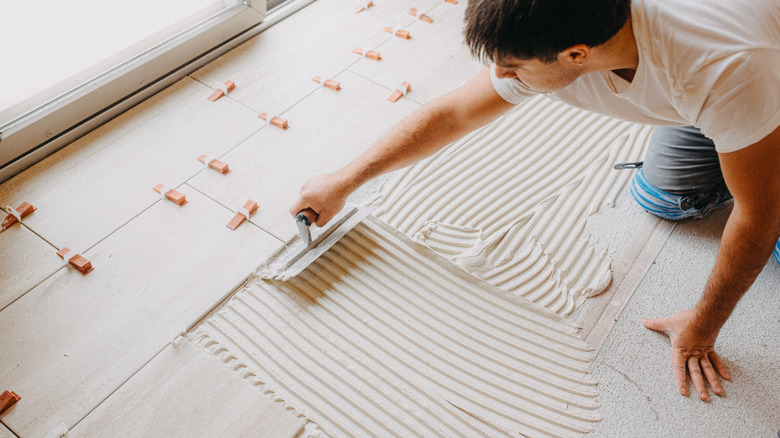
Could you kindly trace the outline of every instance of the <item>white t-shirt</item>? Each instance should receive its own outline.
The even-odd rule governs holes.
[[[655,125],[694,125],[714,141],[718,152],[736,151],[757,142],[775,130],[780,124],[780,0],[631,0],[632,26],[639,50],[639,65],[632,82],[628,82],[611,72],[584,74],[567,87],[547,94],[551,98],[588,110],[626,120]],[[491,77],[494,88],[508,103],[519,103],[533,93],[515,79],[498,79],[492,66]]]

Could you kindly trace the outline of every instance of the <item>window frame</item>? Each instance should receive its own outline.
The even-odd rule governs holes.
[[[11,121],[0,127],[0,183],[5,181],[130,108],[251,38],[277,22],[316,0],[294,0],[283,3],[268,14],[265,0],[243,0],[181,33],[37,108]]]

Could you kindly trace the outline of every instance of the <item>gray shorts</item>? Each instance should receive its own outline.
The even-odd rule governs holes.
[[[667,219],[676,220],[705,215],[710,210],[721,206],[731,198],[723,177],[714,143],[703,135],[698,129],[691,127],[656,127],[653,133],[643,166],[639,169],[632,180],[631,193],[640,205],[651,213]],[[626,163],[630,167],[639,163]]]
[[[714,142],[705,136],[696,128],[690,126],[686,127],[677,127],[659,126],[654,129],[643,165],[645,178],[656,188],[669,193],[680,195],[686,195],[697,192],[710,190],[715,187],[725,186]]]

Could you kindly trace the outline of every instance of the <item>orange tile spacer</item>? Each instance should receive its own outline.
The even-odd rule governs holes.
[[[382,59],[380,53],[377,51],[365,50],[357,48],[352,50],[352,52],[362,56],[363,57],[370,58],[378,61]]]
[[[246,220],[247,220],[256,212],[258,208],[258,204],[254,201],[250,199],[244,205],[234,216],[228,224],[226,225],[229,229],[234,230]]]
[[[230,171],[228,164],[209,156],[205,154],[203,154],[196,159],[201,162],[215,170],[225,175],[229,173]],[[205,162],[208,160],[208,163]]]
[[[415,8],[411,8],[408,12],[409,14],[414,16],[418,19],[425,22],[429,23],[433,23],[433,19],[432,19],[428,16],[422,13]]]
[[[266,121],[267,124],[272,124],[284,130],[288,129],[289,125],[287,120],[277,116],[271,116],[269,122],[269,114],[265,112],[258,114],[258,117]]]
[[[79,254],[73,251],[66,247],[63,247],[59,252],[58,250],[57,255],[80,271],[81,273],[86,275],[94,269],[90,261],[85,258]]]
[[[14,224],[21,221],[25,217],[37,210],[36,208],[27,202],[23,202],[17,209],[14,209],[9,206],[6,207],[9,213],[7,217],[3,221],[0,227],[0,231],[4,231]]]
[[[12,391],[5,390],[0,396],[0,414],[2,414],[22,398]]]
[[[410,39],[411,37],[410,33],[408,31],[399,29],[395,29],[391,27],[386,27],[385,26],[384,31],[405,39]]]
[[[163,184],[159,184],[153,187],[154,190],[159,193],[166,198],[180,206],[186,205],[187,201],[185,195],[173,189],[168,188]]]
[[[358,2],[359,3],[353,10],[354,13],[358,13],[365,10],[374,5],[372,1],[367,1],[363,0]]]
[[[323,79],[319,76],[313,76],[312,80],[322,85],[322,86],[330,88],[334,90],[339,90],[341,89],[340,84],[339,82],[331,79],[326,79],[323,84]]]
[[[234,82],[230,80],[226,80],[223,84],[218,83],[214,84],[217,89],[209,96],[208,95],[208,100],[213,102],[217,100],[228,93],[228,92],[233,90],[236,86]]]
[[[411,85],[407,82],[402,82],[391,95],[387,100],[392,102],[396,102],[401,97],[406,95],[411,89]]]
[[[443,0],[448,3],[455,4],[457,5],[458,3],[458,1],[456,0]]]

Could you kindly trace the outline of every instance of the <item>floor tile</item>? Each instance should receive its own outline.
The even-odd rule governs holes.
[[[52,274],[62,266],[62,260],[56,254],[57,250],[24,226],[17,224],[0,234],[0,285],[0,310]]]
[[[197,157],[205,153],[224,153],[265,125],[248,109],[226,98],[213,103],[206,99],[211,90],[192,79],[186,78],[4,184],[0,188],[0,204],[28,201],[39,209],[25,221],[28,226],[58,248],[87,249],[155,202],[158,196],[152,189],[158,182],[176,187],[203,168]]]
[[[424,103],[457,87],[472,77],[484,67],[473,59],[463,41],[462,24],[466,1],[455,5],[443,2],[429,13],[434,20],[432,24],[418,21],[407,27],[412,37],[408,40],[396,37],[386,42],[379,48],[382,58],[379,63],[369,59],[361,60],[349,69],[387,87],[394,88],[404,81],[409,82],[412,88],[409,97],[419,102]]]
[[[337,92],[326,88],[320,89],[283,115],[291,125],[286,132],[274,127],[262,130],[225,156],[225,161],[237,164],[227,179],[213,172],[199,174],[190,182],[193,186],[230,208],[239,208],[248,198],[257,201],[261,207],[252,220],[264,229],[283,240],[295,233],[294,223],[287,210],[296,199],[302,184],[311,176],[336,170],[352,160],[398,121],[418,107],[416,103],[404,98],[395,103],[386,101],[389,91],[353,73],[346,72],[335,79],[341,81],[343,89]]]
[[[191,76],[210,86],[219,81],[232,80],[237,84],[236,89],[228,96],[259,112],[283,112],[317,88],[317,84],[311,80],[313,76],[335,76],[361,58],[350,51],[356,48],[375,46],[391,37],[381,29],[387,25],[387,20],[372,14],[351,12],[354,3],[342,0],[319,0],[196,72]],[[316,34],[310,33],[311,29],[316,29]]]
[[[190,202],[181,208],[169,201],[159,202],[86,253],[96,270],[84,276],[71,267],[62,269],[0,313],[0,370],[0,387],[12,388],[26,401],[4,415],[3,421],[22,436],[42,436],[62,421],[70,428],[95,407],[160,351],[174,338],[218,303],[276,248],[279,242],[252,225],[246,223],[233,232],[224,226],[233,214],[190,187],[181,187]]]
[[[282,438],[295,436],[302,427],[304,420],[295,416],[281,405],[275,402],[189,341],[181,337],[171,344],[74,428],[69,437],[95,437],[99,436],[146,437],[153,436],[170,437],[217,436],[227,437],[256,436],[261,430],[263,436]]]
[[[373,0],[374,5],[369,8],[370,13],[381,17],[389,21],[385,26],[393,26],[405,28],[417,20],[415,17],[409,13],[410,8],[415,8],[419,11],[431,17],[435,21],[437,17],[430,11],[442,2],[442,0]],[[360,1],[355,1],[354,4],[360,4]],[[358,13],[363,15],[363,12]]]

